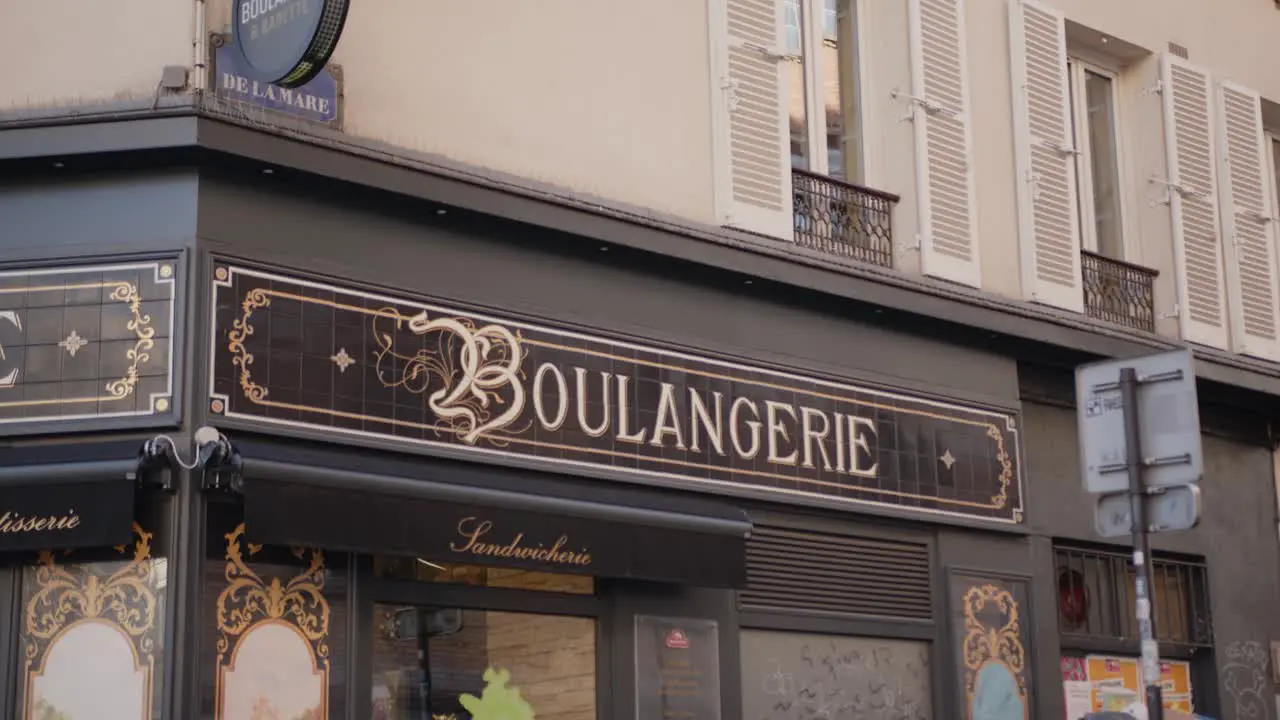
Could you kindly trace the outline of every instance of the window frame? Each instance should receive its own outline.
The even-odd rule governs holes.
[[[1111,119],[1117,167],[1118,198],[1121,257],[1112,259],[1133,262],[1131,206],[1128,190],[1130,186],[1128,174],[1121,87],[1123,78],[1120,72],[1068,50],[1069,97],[1076,167],[1077,211],[1081,249],[1099,255],[1096,227],[1095,191],[1091,165],[1092,147],[1088,131],[1087,96],[1085,85],[1086,73],[1091,72],[1110,79],[1112,107]]]
[[[821,91],[825,81],[819,49],[825,40],[824,27],[826,13],[825,0],[793,0],[798,8],[800,23],[800,55],[785,57],[784,62],[800,62],[804,87],[807,166],[804,171],[831,178],[827,139],[825,102]],[[852,147],[856,152],[850,177],[831,179],[852,184],[862,184],[867,171],[865,134],[862,108],[867,107],[867,92],[861,70],[864,66],[865,25],[861,20],[866,16],[868,0],[846,0],[853,14],[850,56],[853,61],[851,91],[854,100],[852,117],[845,117],[844,147],[846,154]],[[841,31],[837,22],[837,34]]]
[[[590,595],[412,580],[377,578],[374,572],[374,555],[359,555],[354,585],[356,590],[348,605],[351,615],[349,646],[355,648],[349,674],[354,682],[349,692],[348,717],[366,717],[372,702],[372,677],[373,639],[371,633],[376,631],[374,611],[377,604],[453,607],[468,610],[576,617],[593,620],[595,626],[596,678],[596,719],[610,717],[612,699],[616,686],[613,663],[614,641],[610,635],[615,613],[611,600],[603,591],[601,579],[596,577],[594,594]]]
[[[1275,129],[1264,126],[1263,132],[1264,138],[1267,142],[1266,163],[1266,170],[1273,182],[1272,195],[1269,199],[1273,211],[1280,215],[1280,177],[1277,177],[1277,171],[1276,154],[1280,149],[1280,129]],[[1273,217],[1273,221],[1278,219]],[[1280,491],[1280,485],[1277,490]]]

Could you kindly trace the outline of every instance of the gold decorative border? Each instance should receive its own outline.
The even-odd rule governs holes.
[[[133,396],[140,378],[140,368],[151,360],[150,351],[154,348],[156,329],[152,325],[152,317],[141,310],[142,299],[137,285],[124,279],[64,285],[26,286],[0,289],[0,295],[8,294],[75,290],[110,289],[109,300],[127,305],[132,315],[125,328],[134,334],[134,344],[125,352],[129,365],[121,378],[104,383],[104,395],[53,399],[0,401],[0,408],[82,404],[120,401]],[[138,266],[153,270],[157,278],[172,284],[174,271],[170,264]],[[136,269],[131,266],[109,266],[101,268],[75,268],[65,270],[65,274],[89,273],[99,269],[104,272]],[[171,404],[168,394],[151,397],[152,411],[166,412]],[[177,299],[170,296],[170,303]]]
[[[240,643],[256,628],[271,624],[283,625],[298,634],[312,650],[313,670],[320,675],[322,691],[320,720],[328,718],[329,627],[330,606],[323,593],[326,573],[323,550],[296,548],[292,550],[294,556],[307,562],[307,566],[286,582],[274,576],[267,581],[249,568],[241,547],[245,527],[242,523],[224,536],[227,541],[224,576],[227,583],[216,601],[217,649],[216,720],[223,720],[226,675],[233,671]],[[245,542],[249,558],[260,552],[264,546]]]
[[[963,610],[965,634],[962,651],[966,671],[965,680],[966,713],[971,712],[978,673],[988,663],[999,663],[1005,666],[1016,679],[1025,714],[1028,710],[1025,671],[1025,650],[1022,644],[1019,607],[1012,593],[999,585],[989,583],[970,587],[963,596]],[[984,624],[979,615],[989,607],[994,607],[999,611],[1001,619],[999,625]]]
[[[610,457],[635,458],[633,454],[517,437],[523,428],[508,428],[525,405],[522,386],[511,401],[500,398],[495,391],[503,381],[515,387],[526,377],[519,367],[529,346],[595,356],[602,359],[632,363],[729,382],[746,382],[754,386],[981,428],[995,445],[995,458],[999,464],[998,489],[987,502],[954,499],[743,468],[732,468],[732,474],[936,503],[942,506],[980,510],[1006,510],[1017,478],[1013,452],[1006,445],[1006,433],[1017,433],[1014,416],[1002,415],[1003,429],[995,421],[902,407],[765,381],[746,380],[729,375],[528,338],[497,324],[479,325],[474,319],[459,317],[429,320],[426,309],[411,317],[390,306],[374,309],[257,286],[244,292],[239,318],[233,319],[227,344],[244,398],[255,405],[453,435],[474,446],[480,438],[499,448],[516,445]],[[253,381],[250,367],[255,359],[244,344],[255,331],[251,321],[255,310],[270,307],[272,297],[372,316],[378,361],[390,356],[407,365],[404,371],[414,383],[409,389],[424,393],[427,377],[452,378],[443,372],[459,369],[440,360],[423,358],[431,353],[422,350],[411,356],[391,353],[392,336],[377,331],[376,322],[383,317],[423,335],[428,324],[439,330],[447,326],[467,359],[459,383],[432,392],[431,407],[445,422],[421,423],[270,400],[269,389]],[[641,460],[678,468],[730,471],[721,467],[669,458],[642,456]],[[215,303],[218,286],[230,288],[233,270],[254,277],[275,277],[221,265],[214,270]],[[216,414],[231,413],[227,396],[211,393],[209,409]],[[293,278],[279,278],[293,285],[322,287],[337,294],[361,295],[349,289],[320,285]],[[504,404],[507,410],[496,419],[487,413],[490,402]],[[469,399],[480,409],[449,407],[443,400],[453,403]],[[1010,519],[1017,524],[1023,521],[1023,508],[1011,508]],[[852,388],[856,391],[900,397],[890,393]],[[754,372],[771,373],[763,368],[748,368]],[[903,395],[904,399],[936,405]],[[414,305],[413,301],[401,300],[402,305]],[[663,351],[644,348],[658,355]]]
[[[23,613],[25,676],[22,717],[31,718],[35,682],[43,673],[49,650],[71,629],[83,623],[99,622],[118,630],[129,642],[134,654],[135,668],[144,672],[144,696],[142,720],[151,720],[155,660],[153,631],[159,604],[152,581],[151,535],[134,522],[132,531],[136,538],[132,546],[122,545],[113,548],[121,555],[133,554],[126,566],[106,576],[92,572],[92,563],[69,568],[59,564],[51,551],[40,552],[36,580],[39,589],[26,604]]]

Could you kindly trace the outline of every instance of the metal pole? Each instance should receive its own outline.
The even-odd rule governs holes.
[[[1150,548],[1147,522],[1145,516],[1145,484],[1143,480],[1143,465],[1137,400],[1139,384],[1135,368],[1125,367],[1120,370],[1120,383],[1125,425],[1127,465],[1132,522],[1135,576],[1136,616],[1139,628],[1148,720],[1163,720],[1162,693],[1160,683],[1159,653],[1151,611],[1149,562]]]

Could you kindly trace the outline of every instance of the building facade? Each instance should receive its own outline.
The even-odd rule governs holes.
[[[131,0],[104,6],[21,4],[1,10],[0,203],[0,718],[198,718],[850,718],[1075,717],[1140,684],[1130,549],[1094,530],[1094,499],[1083,490],[1072,371],[1081,362],[1193,347],[1206,463],[1200,526],[1154,537],[1152,601],[1167,705],[1230,720],[1275,717],[1280,561],[1273,427],[1280,384],[1272,102],[1280,92],[1261,55],[1280,18],[1272,4],[1232,0],[1211,11],[1195,3],[966,0],[725,0],[492,8],[394,1],[350,7],[332,64],[300,89],[254,83],[229,51],[234,2]]]

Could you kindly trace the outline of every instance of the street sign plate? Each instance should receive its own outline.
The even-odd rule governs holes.
[[[1174,487],[1198,482],[1203,472],[1203,463],[1193,358],[1189,348],[1154,355],[1082,365],[1076,369],[1077,413],[1083,477],[1086,490],[1092,493],[1126,492],[1129,486],[1125,464],[1127,460],[1123,404],[1118,383],[1121,368],[1133,367],[1141,383],[1137,392],[1142,457],[1153,462],[1143,470],[1144,482],[1148,487]],[[1174,377],[1180,373],[1180,377],[1156,382],[1142,382],[1157,377]]]
[[[1145,496],[1145,518],[1151,532],[1170,532],[1193,529],[1198,523],[1200,512],[1200,489],[1196,484],[1177,487],[1164,488],[1162,492]],[[1102,495],[1098,497],[1095,516],[1095,526],[1099,535],[1107,538],[1126,537],[1132,534],[1131,506],[1127,492]]]

